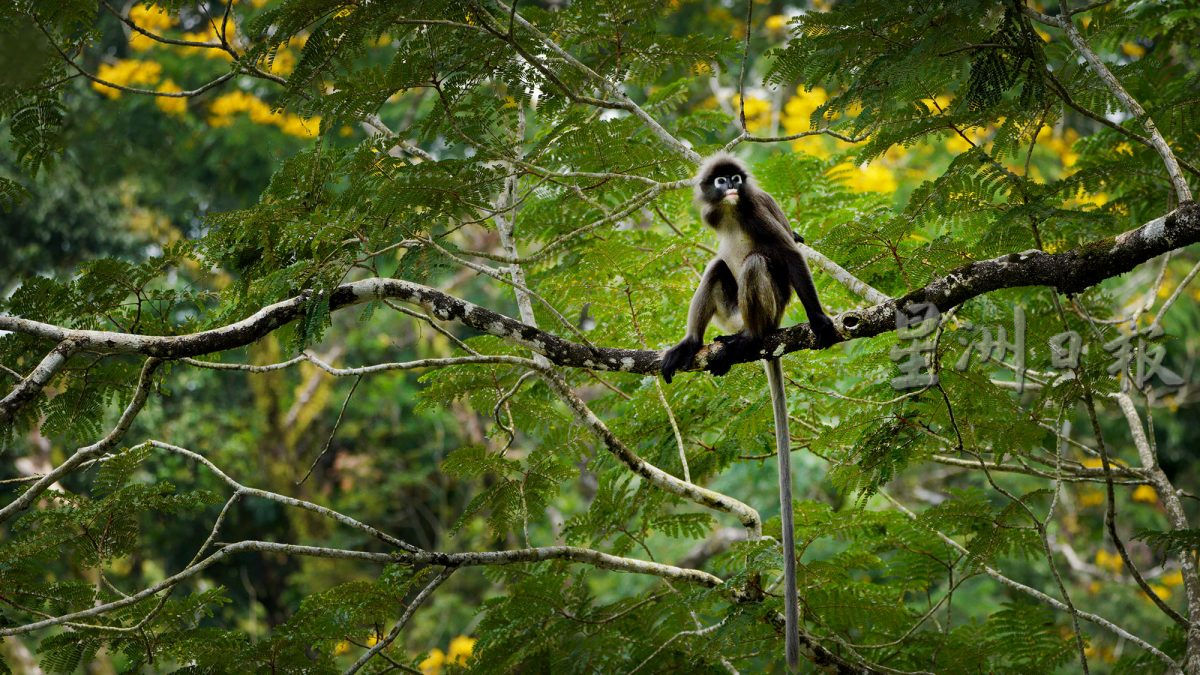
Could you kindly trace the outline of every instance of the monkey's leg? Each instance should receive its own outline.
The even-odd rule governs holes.
[[[689,367],[703,343],[703,337],[705,330],[715,314],[721,319],[730,312],[730,305],[736,298],[737,283],[727,265],[719,258],[711,261],[705,271],[690,303],[687,325],[687,332],[683,340],[664,354],[661,364],[661,372],[665,381],[671,383],[675,371]]]
[[[778,325],[783,305],[771,275],[766,257],[757,253],[752,253],[744,260],[738,284],[738,308],[742,317],[743,330],[735,335],[717,337],[716,341],[722,343],[723,347],[719,354],[709,359],[708,369],[717,376],[726,374],[735,362],[742,361],[760,349],[763,336],[775,329]]]

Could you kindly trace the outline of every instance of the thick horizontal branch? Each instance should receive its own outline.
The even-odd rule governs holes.
[[[1032,250],[968,264],[899,298],[837,315],[834,320],[844,340],[871,337],[895,330],[897,309],[924,302],[933,303],[943,312],[986,293],[1005,288],[1049,286],[1064,294],[1076,294],[1106,279],[1118,276],[1157,256],[1200,241],[1200,207],[1189,201],[1174,211],[1120,235],[1055,254]],[[660,351],[586,346],[576,343],[432,288],[399,279],[371,278],[336,287],[330,298],[331,311],[367,301],[391,298],[422,306],[440,320],[452,320],[538,353],[560,366],[648,374],[658,373],[661,355]],[[72,339],[85,348],[174,359],[209,354],[248,345],[281,326],[302,317],[309,297],[302,295],[268,306],[241,321],[208,331],[178,336],[151,336],[102,331],[70,329],[11,316],[0,316],[0,330],[15,331],[59,342]],[[806,323],[778,331],[767,338],[756,358],[773,357],[817,346]],[[708,355],[722,346],[712,344],[698,355],[694,370],[704,369]]]

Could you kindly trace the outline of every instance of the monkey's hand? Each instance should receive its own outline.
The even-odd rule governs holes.
[[[804,237],[794,230],[793,229],[792,234],[795,243],[801,244],[805,242]]]
[[[728,373],[730,369],[735,363],[747,360],[746,356],[757,352],[761,346],[761,340],[754,339],[742,333],[732,335],[718,336],[713,341],[722,344],[722,350],[708,358],[707,369],[717,376],[722,376]]]
[[[818,348],[823,349],[832,345],[840,339],[833,322],[827,314],[817,314],[810,318],[809,324],[815,335]]]
[[[702,345],[702,341],[686,338],[679,343],[665,352],[661,364],[661,372],[665,382],[670,383],[676,371],[687,368],[691,363]]]

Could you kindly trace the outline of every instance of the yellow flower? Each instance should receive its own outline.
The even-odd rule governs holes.
[[[421,671],[426,675],[438,675],[446,661],[446,656],[440,649],[435,648],[428,654],[430,655],[419,664]]]
[[[368,647],[372,647],[379,642],[379,636],[373,633],[367,637],[366,643]]]
[[[1103,549],[1096,552],[1095,561],[1097,566],[1114,573],[1120,572],[1123,568],[1123,561],[1120,555],[1116,553],[1110,553]]]
[[[1101,505],[1105,503],[1105,494],[1099,490],[1090,489],[1079,494],[1079,504],[1083,507],[1091,507]]]
[[[896,190],[898,184],[894,175],[888,168],[879,163],[875,163],[857,167],[848,163],[841,163],[830,169],[829,174],[842,182],[851,190],[857,192],[892,192]]]
[[[744,103],[744,110],[747,129],[753,133],[767,127],[770,123],[771,106],[767,100],[754,97],[746,97]],[[736,114],[741,115],[741,96],[735,95],[732,99],[731,104]]]
[[[795,96],[789,99],[785,105],[781,122],[787,134],[793,134],[810,130],[810,119],[812,114],[822,105],[828,101],[828,95],[824,89],[817,87],[807,91],[802,87],[798,87]]]
[[[785,30],[788,20],[786,16],[780,14],[776,14],[768,17],[765,22],[765,26],[768,31],[774,33],[780,33]]]
[[[1089,593],[1093,595],[1097,594],[1103,589],[1102,584],[1098,581],[1093,580],[1089,583],[1088,588]]]
[[[277,126],[283,133],[302,138],[311,138],[319,135],[321,117],[303,118],[293,114],[285,114],[272,109],[268,104],[252,94],[240,91],[232,91],[217,97],[209,106],[209,124],[215,128],[232,125],[234,116],[245,113],[256,124]]]
[[[313,138],[319,134],[321,117],[317,116],[305,119],[295,115],[287,115],[279,125],[280,129],[286,134],[302,138]]]
[[[160,44],[152,38],[146,35],[136,31],[130,31],[129,44],[130,49],[136,52],[142,52],[147,51]]]
[[[1143,484],[1138,486],[1133,492],[1132,497],[1134,501],[1152,504],[1157,503],[1157,494],[1154,488],[1148,485]]]
[[[183,39],[188,41],[199,42],[215,45],[219,45],[221,41],[217,28],[210,22],[206,22],[200,31],[184,33]],[[198,49],[206,58],[215,59],[232,59],[229,53],[223,49],[215,47],[185,47],[179,48],[185,53],[194,53]],[[226,40],[232,44],[236,41],[237,28],[235,23],[231,21],[226,24],[225,31]]]
[[[1182,573],[1181,570],[1175,570],[1164,575],[1159,580],[1161,584],[1169,588],[1172,587],[1177,587],[1183,583]]]
[[[169,28],[173,25],[173,21],[164,9],[155,5],[144,5],[138,4],[131,9],[128,18],[132,23],[149,32],[157,33]]]
[[[956,154],[964,152],[972,147],[971,143],[956,134],[949,136],[946,142],[946,146],[947,150]]]
[[[1146,52],[1146,48],[1134,42],[1127,42],[1122,43],[1120,46],[1122,53],[1131,58],[1136,59],[1144,56]]]
[[[342,640],[335,644],[333,652],[336,655],[340,655],[344,654],[348,652],[350,648],[350,644],[346,641]]]
[[[159,109],[168,114],[181,117],[186,114],[188,101],[185,97],[155,97],[155,104]],[[163,92],[179,92],[183,90],[170,79],[165,79],[156,90]]]
[[[1167,601],[1171,598],[1172,594],[1171,590],[1162,585],[1156,584],[1150,584],[1150,590],[1162,600]]]
[[[459,635],[452,639],[449,645],[448,649],[447,662],[459,665],[465,665],[472,653],[477,640],[473,638],[463,635]]]
[[[964,129],[962,135],[953,132],[949,134],[946,143],[947,150],[956,153],[964,152],[973,147],[985,145],[989,137],[993,130],[988,128],[976,127]]]
[[[100,64],[96,76],[100,79],[119,86],[132,87],[157,82],[162,72],[162,65],[153,61],[127,60],[119,60],[112,64],[104,63]],[[93,82],[92,87],[102,94],[113,99],[118,99],[122,92],[99,82]]]
[[[276,75],[287,76],[293,72],[297,62],[296,54],[287,48],[278,50],[270,66],[269,72]]]
[[[1126,142],[1122,142],[1115,146],[1114,150],[1119,154],[1123,154],[1127,155],[1132,156],[1133,152],[1132,148],[1130,144]]]
[[[946,110],[949,106],[952,100],[950,96],[945,94],[930,98],[925,98],[920,101],[926,108],[930,112],[935,113]]]
[[[1051,41],[1051,36],[1046,32],[1042,30],[1035,28],[1035,31],[1042,40],[1042,41],[1047,43]]]
[[[1092,206],[1099,207],[1108,202],[1107,194],[1103,192],[1092,194],[1081,192],[1076,196],[1076,202],[1081,206]]]

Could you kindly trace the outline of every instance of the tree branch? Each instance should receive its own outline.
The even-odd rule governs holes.
[[[1149,136],[1153,146],[1160,156],[1164,164],[1179,202],[1186,202],[1192,199],[1191,191],[1181,171],[1180,166],[1172,150],[1140,103],[1127,91],[1084,39],[1070,17],[1074,12],[1069,11],[1065,0],[1060,0],[1061,15],[1052,19],[1064,32],[1072,44],[1086,60],[1091,69],[1119,101],[1129,114],[1139,120]]]
[[[380,563],[434,564],[449,567],[459,567],[541,562],[551,560],[565,560],[616,571],[651,575],[666,579],[684,581],[715,589],[725,583],[720,578],[700,570],[686,569],[664,564],[620,557],[584,548],[560,546],[501,551],[450,553],[431,552],[413,553],[384,553],[309,546],[263,541],[246,540],[224,546],[210,556],[138,592],[123,598],[78,611],[24,625],[0,628],[0,636],[17,635],[79,619],[103,615],[113,610],[135,604],[192,577],[233,554],[251,551],[336,559],[348,559]]]
[[[845,340],[870,337],[894,331],[896,310],[914,303],[932,302],[943,312],[988,292],[1006,288],[1048,286],[1068,295],[1078,293],[1108,278],[1118,276],[1159,255],[1200,241],[1200,207],[1190,201],[1168,214],[1122,234],[1056,254],[1032,250],[965,265],[899,298],[891,299],[868,308],[844,312],[833,318]],[[330,310],[390,297],[424,307],[440,320],[453,320],[544,355],[555,365],[643,374],[657,374],[661,355],[659,351],[585,346],[538,329],[501,314],[420,284],[396,279],[372,278],[345,284],[334,289],[330,297]],[[171,359],[198,356],[248,345],[281,326],[303,316],[310,292],[267,306],[246,319],[208,331],[176,336],[152,336],[103,331],[71,329],[12,316],[0,316],[0,328],[57,341],[76,340],[86,347],[113,353],[134,353]],[[814,349],[817,343],[806,323],[780,330],[767,337],[759,354],[748,356],[745,361],[777,356],[804,349]],[[723,347],[716,343],[702,350],[691,370],[704,370],[709,357]]]

